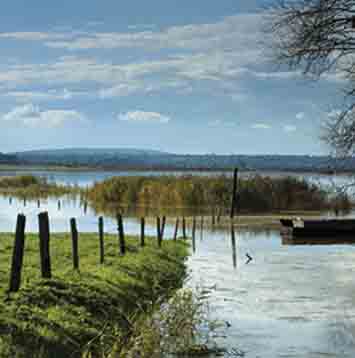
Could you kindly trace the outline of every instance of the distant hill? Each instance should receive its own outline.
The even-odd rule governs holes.
[[[17,163],[17,157],[15,155],[5,154],[0,152],[0,164],[12,164]]]
[[[11,158],[14,162],[29,165],[49,165],[77,167],[81,166],[104,169],[135,170],[229,170],[237,166],[242,170],[285,171],[299,171],[330,172],[334,170],[348,172],[355,171],[355,158],[335,162],[333,158],[326,156],[292,155],[216,155],[212,154],[198,155],[191,155],[173,154],[154,150],[117,148],[69,148],[56,150],[40,150],[20,152],[4,155],[4,160]]]

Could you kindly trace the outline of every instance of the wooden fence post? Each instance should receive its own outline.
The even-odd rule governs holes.
[[[100,264],[103,264],[104,262],[104,222],[103,217],[99,217],[99,224],[98,222],[99,228],[99,235],[100,253]]]
[[[196,250],[196,239],[195,235],[196,231],[196,218],[194,215],[193,219],[192,230],[192,237],[193,251],[195,254]]]
[[[175,242],[177,239],[179,224],[179,218],[177,218],[176,221],[174,233],[174,237],[173,238]]]
[[[15,239],[13,251],[11,271],[10,277],[9,292],[16,292],[19,290],[21,283],[21,277],[23,261],[24,252],[25,236],[25,226],[26,220],[25,216],[20,214],[17,218],[17,222],[16,229]]]
[[[158,245],[160,248],[162,244],[161,229],[161,221],[159,215],[157,218],[157,239]]]
[[[49,218],[47,212],[43,212],[38,215],[39,225],[39,232],[40,252],[41,270],[42,278],[50,279],[52,277],[51,272],[50,246],[50,239]]]
[[[183,239],[187,239],[186,228],[186,219],[187,218],[183,217],[182,226],[183,235]]]
[[[40,208],[41,204],[39,198],[37,201],[37,208]]]
[[[230,216],[232,220],[234,218],[236,206],[237,196],[238,175],[238,168],[235,168],[234,172],[233,185],[232,199],[231,212]]]
[[[144,247],[145,245],[145,219],[143,216],[141,219],[141,234],[140,239],[141,243],[141,247]]]
[[[163,216],[161,224],[161,228],[160,232],[161,240],[163,240],[164,236],[165,227],[166,223],[166,218],[167,217]]]
[[[126,249],[125,240],[123,223],[123,219],[121,214],[120,213],[117,217],[118,227],[119,240],[120,252],[121,255],[125,255]]]
[[[78,243],[78,234],[75,217],[70,220],[71,231],[72,239],[72,244],[73,262],[73,268],[79,270],[79,262]]]

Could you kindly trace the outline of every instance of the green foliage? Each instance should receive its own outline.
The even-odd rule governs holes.
[[[114,177],[96,184],[89,190],[88,197],[93,207],[98,211],[117,211],[120,207],[131,206],[142,208],[146,207],[159,209],[166,208],[200,208],[207,210],[212,208],[229,209],[231,201],[233,183],[232,178],[225,176],[214,177],[194,176],[177,177],[173,176],[163,176],[159,177]],[[239,180],[239,206],[242,212],[263,212],[287,210],[320,210],[332,207],[333,198],[325,191],[315,185],[293,177],[275,178],[256,176]]]
[[[128,254],[120,257],[117,235],[105,235],[105,265],[99,265],[99,240],[96,234],[83,234],[79,236],[80,272],[72,270],[71,239],[67,234],[54,234],[51,238],[52,269],[54,277],[50,280],[40,279],[39,241],[37,236],[32,234],[26,236],[24,267],[21,290],[15,294],[7,295],[13,240],[12,235],[0,234],[0,311],[0,357],[92,357],[105,356],[112,351],[112,347],[120,341],[123,346],[132,333],[133,322],[151,306],[172,295],[173,291],[181,286],[186,274],[185,259],[188,253],[187,246],[182,242],[164,242],[161,250],[156,246],[156,239],[147,238],[145,248],[139,248],[139,238],[127,237]]]

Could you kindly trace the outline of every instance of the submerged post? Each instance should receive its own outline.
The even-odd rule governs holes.
[[[98,221],[99,231],[99,235],[100,253],[100,264],[103,264],[104,262],[104,222],[103,217],[99,217],[99,223]]]
[[[196,231],[196,218],[194,215],[193,219],[192,230],[192,239],[193,251],[195,254],[196,250],[196,239],[195,235]]]
[[[233,181],[233,185],[232,200],[231,212],[230,216],[232,220],[233,219],[235,214],[236,208],[237,195],[238,175],[238,168],[235,168],[234,173]]]
[[[120,253],[121,255],[125,255],[126,251],[125,238],[124,234],[123,219],[121,214],[118,214],[117,218],[118,226],[119,241]]]
[[[140,239],[141,247],[144,247],[145,245],[145,219],[143,216],[141,219],[141,232]]]
[[[78,243],[78,234],[75,217],[70,220],[71,231],[72,239],[72,245],[73,261],[73,265],[74,269],[79,270],[79,262]]]
[[[203,235],[204,225],[204,217],[202,214],[201,219],[201,227],[200,225],[201,233],[201,241],[203,239]]]
[[[177,239],[178,232],[179,226],[179,218],[177,218],[176,221],[174,233],[174,237],[173,238],[175,242]]]
[[[48,212],[43,212],[38,215],[39,225],[39,232],[40,252],[41,270],[42,278],[50,279],[52,275],[51,274],[51,270],[50,247],[50,234],[49,221]]]
[[[9,292],[16,292],[19,290],[21,283],[21,277],[23,261],[24,252],[25,234],[25,227],[26,219],[24,215],[20,214],[17,218],[17,222],[16,229],[14,246],[13,251],[11,271],[10,277]]]

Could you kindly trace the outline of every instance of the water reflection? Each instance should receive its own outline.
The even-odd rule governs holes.
[[[227,337],[218,342],[228,349],[236,347],[246,352],[246,357],[261,357],[265,358],[286,357],[355,357],[355,287],[354,283],[355,269],[355,245],[318,245],[314,246],[294,245],[285,245],[278,230],[242,229],[231,226],[224,228],[216,227],[212,228],[205,218],[195,219],[195,253],[187,260],[191,279],[185,284],[194,287],[198,285],[211,288],[211,315],[219,320],[228,321]],[[39,208],[37,201],[28,201],[24,207],[23,200],[0,198],[0,230],[14,232],[16,216],[22,211],[27,217],[26,231],[38,232],[37,214],[42,211],[49,211],[51,231],[56,232],[69,231],[69,219],[74,216],[77,220],[79,232],[98,232],[98,214],[89,205],[84,213],[85,205],[79,198],[62,197],[59,211],[58,200],[41,200]],[[141,228],[140,216],[124,216],[125,233],[139,235]],[[177,237],[182,238],[182,216],[177,224],[176,219],[167,218],[164,238],[173,238],[178,225]],[[146,217],[145,228],[145,235],[156,235],[156,217]],[[115,218],[105,217],[105,232],[117,234],[117,224]],[[192,231],[191,221],[186,218],[186,234],[191,237]],[[254,258],[247,266],[245,260],[247,254]]]
[[[294,245],[292,246],[299,245],[351,245],[355,244],[355,237],[348,235],[331,236],[331,237],[327,236],[325,237],[321,236],[315,237],[310,236],[302,237],[292,236],[292,234],[281,234],[282,241],[282,245]]]

